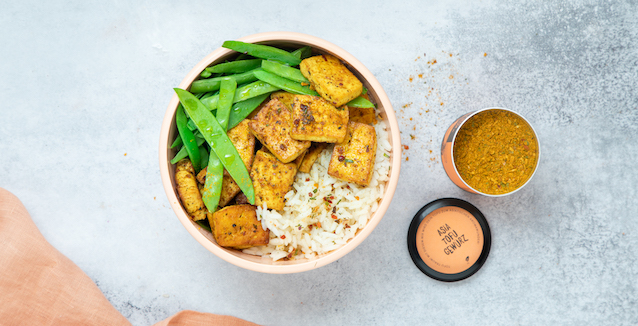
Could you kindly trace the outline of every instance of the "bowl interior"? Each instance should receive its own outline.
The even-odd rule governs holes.
[[[169,146],[178,135],[175,123],[175,114],[178,103],[177,96],[173,96],[166,113],[160,138],[160,169],[166,193],[176,214],[184,226],[194,238],[210,251],[221,258],[238,266],[252,270],[270,273],[292,273],[313,269],[327,264],[343,256],[363,241],[372,231],[380,221],[388,207],[396,188],[400,167],[401,148],[397,121],[387,95],[378,82],[368,69],[350,54],[329,42],[307,35],[296,33],[275,32],[258,34],[239,39],[245,42],[271,45],[283,48],[295,49],[307,45],[313,47],[313,54],[330,54],[341,59],[351,71],[355,74],[368,90],[368,95],[380,110],[380,116],[384,121],[388,129],[389,141],[392,146],[390,178],[385,187],[385,192],[377,210],[370,218],[366,226],[358,231],[355,237],[342,247],[311,259],[282,260],[274,261],[270,258],[246,254],[238,250],[223,248],[216,243],[211,233],[192,221],[179,202],[174,175],[174,168],[169,161],[177,152]],[[235,58],[239,54],[223,47],[213,52],[196,65],[182,82],[180,88],[189,89],[192,82],[198,78],[200,72],[208,66]]]

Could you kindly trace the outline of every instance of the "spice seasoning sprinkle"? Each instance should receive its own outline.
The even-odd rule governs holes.
[[[531,176],[536,168],[538,157],[538,142],[532,129],[521,117],[509,111],[493,109],[481,112],[472,117],[462,126],[457,135],[454,145],[454,159],[455,165],[461,177],[469,186],[483,193],[494,195],[509,193],[524,185]]]

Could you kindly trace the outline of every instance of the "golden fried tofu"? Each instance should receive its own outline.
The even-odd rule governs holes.
[[[298,168],[298,171],[302,172],[309,173],[314,163],[318,158],[327,145],[327,143],[312,143],[311,147],[310,147],[305,155],[301,164]]]
[[[348,126],[348,133],[344,141],[335,145],[328,168],[328,174],[336,178],[364,186],[368,185],[371,179],[374,168],[377,144],[375,128],[369,125],[357,122],[350,122]]]
[[[267,103],[253,120],[250,120],[249,124],[251,131],[264,146],[283,163],[287,163],[292,161],[310,147],[311,141],[302,141],[293,139],[290,135],[291,123],[291,112],[278,99],[274,98]]]
[[[351,121],[358,122],[366,124],[376,124],[377,122],[376,116],[374,108],[363,108],[349,107],[349,120]]]
[[[226,206],[239,192],[241,192],[240,188],[230,175],[224,175],[223,177],[220,198],[219,202],[219,206],[222,207]]]
[[[227,134],[233,144],[237,150],[248,171],[250,171],[254,157],[255,147],[256,141],[254,135],[251,133],[249,125],[249,120],[244,119],[244,120],[234,127],[228,130]],[[230,176],[226,169],[224,169],[224,176]]]
[[[335,107],[340,107],[359,96],[362,92],[363,86],[356,76],[343,65],[340,60],[333,56],[329,55],[318,55],[303,60],[300,64],[300,69],[303,75],[307,78],[318,93]]]
[[[283,91],[279,91],[271,94],[270,97],[271,99],[276,98],[282,102],[288,109],[291,109],[292,104],[295,94],[290,93]]]
[[[178,194],[185,209],[189,216],[195,221],[204,219],[208,211],[203,201],[195,175],[195,172],[191,162],[189,159],[182,159],[176,164],[175,171],[175,178],[177,185]]]
[[[297,169],[299,169],[300,166],[303,161],[303,160],[305,156],[308,152],[308,150],[305,151],[292,162],[296,164]]]
[[[214,237],[217,243],[223,247],[229,247],[237,249],[244,249],[254,246],[267,245],[269,242],[269,230],[263,230],[261,222],[257,220],[256,213],[256,207],[251,205],[235,205],[226,207],[214,213],[210,222]]]
[[[285,201],[284,196],[291,188],[294,181],[297,170],[295,162],[287,163],[282,163],[273,155],[260,150],[256,153],[253,165],[250,175],[255,191],[255,204],[260,207],[266,202],[268,209],[282,210],[285,205]]]
[[[324,99],[320,97],[308,95],[295,95],[292,106],[292,127],[290,134],[293,139],[302,140],[308,140],[316,142],[323,142],[334,143],[341,142],[346,134],[347,124],[349,119],[348,106],[343,106],[337,109]]]

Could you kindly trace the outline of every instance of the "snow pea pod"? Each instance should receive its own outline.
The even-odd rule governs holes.
[[[300,48],[290,53],[293,55],[303,60],[304,59],[310,57],[312,54],[312,50],[310,46],[307,46]]]
[[[233,101],[235,103],[249,99],[266,93],[270,93],[281,89],[268,83],[261,81],[257,81],[247,85],[237,88]],[[219,95],[214,95],[206,98],[201,101],[211,111],[216,109],[218,104],[219,99]],[[256,74],[260,71],[255,71]]]
[[[249,203],[254,205],[255,201],[255,191],[246,167],[238,152],[226,134],[223,128],[207,107],[193,95],[187,91],[177,88],[173,88],[191,118],[197,126],[200,132],[204,137],[223,165],[248,199]]]
[[[317,92],[305,86],[303,86],[299,83],[276,75],[265,71],[259,71],[255,72],[255,76],[260,80],[276,87],[282,89],[291,93],[297,94],[319,96]]]
[[[241,53],[248,54],[255,57],[263,59],[269,59],[283,62],[295,66],[300,64],[301,59],[290,53],[284,50],[269,46],[240,42],[242,41],[225,41],[222,46],[222,47],[234,50]]]
[[[171,164],[175,164],[180,160],[184,158],[188,157],[188,152],[187,152],[185,147],[183,145],[178,152],[171,161]],[[202,145],[205,141],[205,140],[202,135],[198,133],[200,132],[195,132],[197,133],[194,133],[197,144],[198,147],[203,146]],[[181,140],[181,137],[177,136],[179,137],[177,138]]]
[[[216,115],[217,120],[226,132],[227,130],[231,108],[233,104],[234,95],[237,87],[236,81],[232,78],[227,78],[221,81],[221,85],[218,104]]]
[[[267,94],[260,95],[244,101],[239,102],[234,104],[230,112],[228,127],[229,130],[236,126],[243,120],[265,100],[271,93],[265,93]]]
[[[187,119],[183,109],[181,105],[177,108],[176,117],[176,125],[181,138],[182,138],[185,147],[192,164],[195,172],[198,172],[200,168],[200,154],[196,140],[192,132],[188,127]]]
[[[242,60],[234,61],[218,64],[214,66],[205,68],[205,71],[212,73],[242,73],[247,71],[252,70],[261,66],[261,59],[251,59],[249,60]]]
[[[202,200],[210,212],[215,212],[219,204],[222,189],[223,173],[224,167],[214,150],[211,150],[208,161],[205,183],[202,193]]]
[[[363,97],[361,96],[360,96],[356,98],[347,103],[346,105],[350,107],[363,108],[374,108],[374,104],[369,101]]]
[[[294,68],[271,61],[267,60],[263,60],[261,65],[262,69],[273,74],[292,80],[303,83],[309,84],[309,82],[303,75],[299,69]]]
[[[219,90],[221,84],[221,80],[226,77],[214,77],[216,78],[205,79],[194,81],[191,86],[190,91],[193,93],[197,93],[210,92],[214,91]],[[237,84],[242,84],[250,82],[257,80],[253,73],[255,71],[262,70],[261,68],[257,68],[246,72],[229,76],[228,77],[232,77],[236,80]]]

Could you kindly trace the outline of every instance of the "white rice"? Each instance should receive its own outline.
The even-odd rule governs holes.
[[[370,183],[366,188],[334,178],[326,174],[334,145],[327,147],[313,165],[310,173],[297,173],[293,188],[285,196],[287,201],[283,211],[270,210],[265,206],[257,208],[257,218],[261,221],[263,228],[270,230],[270,241],[268,245],[255,247],[243,250],[244,253],[270,257],[275,261],[287,257],[291,259],[312,258],[336,249],[342,246],[355,235],[357,231],[365,226],[369,218],[378,208],[378,204],[383,195],[390,170],[389,154],[391,150],[385,123],[381,120],[375,126],[377,137],[377,149],[373,175]]]

